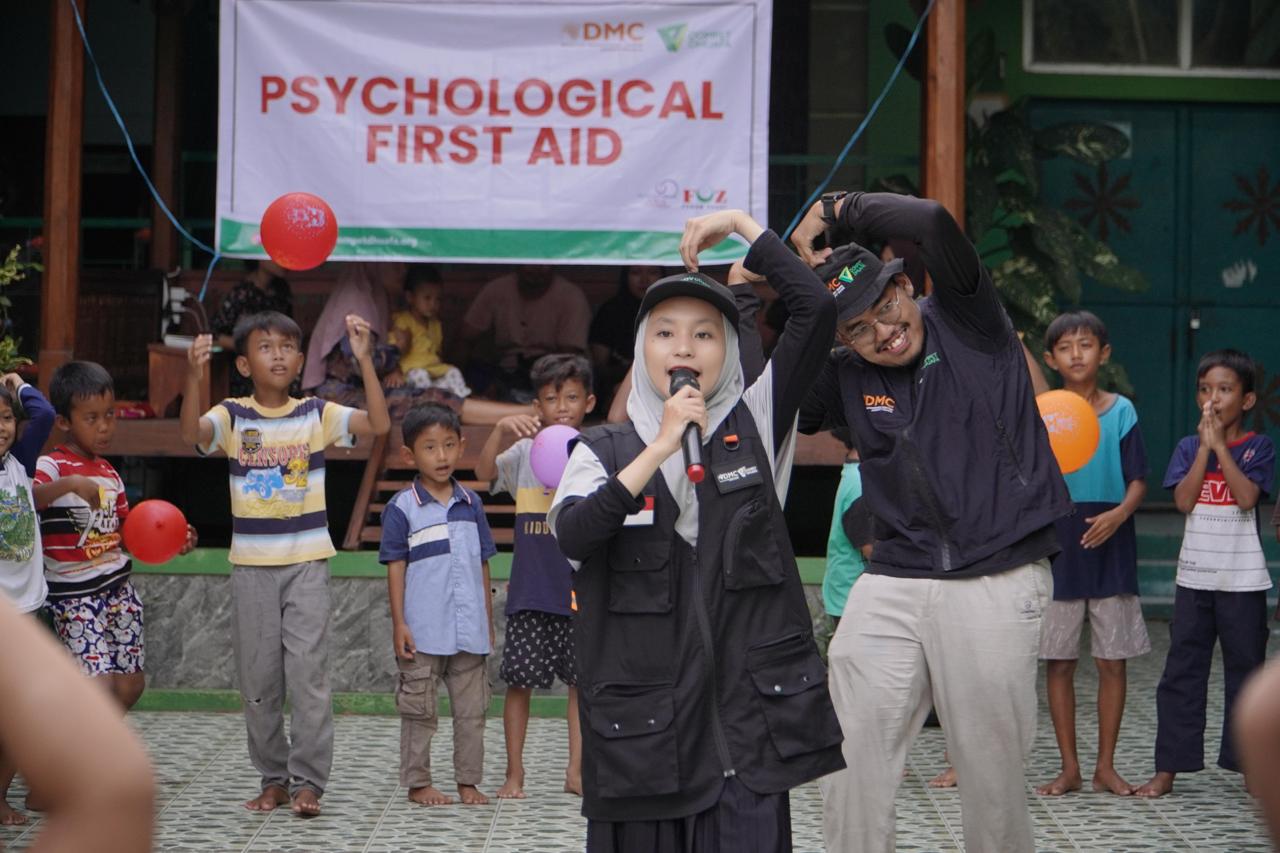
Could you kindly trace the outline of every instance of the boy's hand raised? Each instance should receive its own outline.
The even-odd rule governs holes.
[[[1225,448],[1225,428],[1217,414],[1213,411],[1211,402],[1206,402],[1202,409],[1202,417],[1197,429],[1202,446],[1217,453],[1221,453]]]
[[[7,387],[12,395],[16,398],[22,385],[25,383],[23,379],[18,373],[8,373],[0,377],[0,385]]]
[[[396,655],[403,659],[412,660],[416,652],[416,648],[412,634],[407,624],[400,623],[393,626],[393,644]]]
[[[497,425],[503,432],[519,438],[535,436],[540,429],[540,421],[536,416],[528,414],[514,414],[502,418]]]
[[[362,361],[372,356],[373,337],[370,325],[368,321],[356,314],[348,314],[345,319],[348,337],[350,342],[352,353],[357,361]]]
[[[184,555],[189,553],[197,547],[198,543],[198,534],[194,526],[187,524],[187,537],[182,547],[179,551],[179,555]]]
[[[188,356],[189,372],[193,378],[198,378],[202,375],[204,367],[210,360],[212,347],[212,335],[208,334],[197,335],[188,350]]]

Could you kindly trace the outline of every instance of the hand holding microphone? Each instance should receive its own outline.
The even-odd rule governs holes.
[[[705,478],[705,469],[701,460],[702,425],[706,423],[705,404],[700,393],[696,395],[688,394],[683,398],[690,403],[696,403],[698,417],[689,419],[686,423],[681,438],[681,444],[687,476],[695,484],[699,483]],[[695,371],[687,368],[678,368],[671,373],[670,395],[672,401],[676,401],[680,392],[686,388],[701,392]]]

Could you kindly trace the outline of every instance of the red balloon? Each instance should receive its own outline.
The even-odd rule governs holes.
[[[261,219],[260,232],[262,244],[271,259],[283,267],[293,270],[307,270],[318,266],[326,260],[336,245],[338,227],[334,212],[322,198],[306,192],[291,192],[279,197],[268,206]]]
[[[146,500],[131,508],[123,526],[123,537],[126,550],[136,559],[149,564],[165,563],[178,554],[187,541],[187,522],[182,512],[174,505],[162,500]]]

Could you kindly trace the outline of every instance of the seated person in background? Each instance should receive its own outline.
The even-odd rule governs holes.
[[[390,340],[400,351],[398,369],[387,376],[385,384],[392,389],[406,384],[413,388],[442,388],[464,398],[471,394],[459,369],[442,361],[443,333],[440,315],[442,280],[438,267],[430,264],[417,264],[410,267],[404,290],[406,309],[395,312],[391,319]]]
[[[210,330],[217,345],[227,352],[234,352],[233,330],[240,317],[268,311],[275,311],[292,318],[293,312],[291,291],[283,268],[271,260],[246,260],[246,276],[227,293],[210,322]],[[252,383],[237,371],[231,370],[230,397],[248,396],[252,391]]]
[[[634,327],[642,296],[650,284],[663,276],[663,268],[656,266],[632,266],[620,267],[618,292],[599,307],[591,324],[588,337],[599,397],[598,410],[607,411],[616,389],[628,372],[634,357]]]
[[[372,357],[375,369],[386,390],[387,405],[393,422],[401,421],[408,409],[419,403],[438,402],[459,412],[464,424],[492,425],[505,416],[530,412],[529,407],[463,397],[442,388],[412,388],[393,378],[398,366],[399,351],[387,342],[389,303],[398,296],[405,265],[397,263],[365,263],[344,264],[337,286],[328,298],[309,340],[302,384],[305,390],[323,399],[356,408],[364,406],[365,394],[360,374],[347,341],[345,316],[352,313],[367,319],[375,341]]]
[[[556,274],[551,266],[527,264],[520,266],[513,272],[490,281],[476,296],[465,315],[459,343],[459,363],[466,363],[470,355],[469,348],[473,340],[491,331],[497,355],[496,369],[472,384],[508,402],[530,403],[534,393],[530,386],[530,367],[539,357],[553,353],[586,353],[591,311],[586,297],[576,285]]]

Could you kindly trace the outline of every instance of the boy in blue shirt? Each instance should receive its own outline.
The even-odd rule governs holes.
[[[547,526],[546,516],[556,492],[539,481],[530,465],[534,437],[541,428],[557,423],[579,430],[586,414],[596,405],[590,361],[580,355],[554,354],[537,359],[531,370],[535,414],[510,416],[498,422],[483,448],[475,469],[478,479],[491,481],[490,493],[508,492],[516,501],[515,536],[512,569],[505,612],[507,619],[500,676],[508,685],[504,705],[504,731],[508,765],[499,798],[525,798],[523,753],[533,689],[550,688],[557,676],[568,686],[569,753],[564,792],[581,795],[581,732],[575,670],[571,591],[573,571]],[[499,453],[501,446],[514,437],[515,442]]]
[[[482,777],[485,718],[490,696],[485,663],[494,641],[489,561],[496,551],[479,496],[452,478],[465,443],[457,413],[442,404],[428,403],[413,407],[404,418],[402,456],[420,472],[412,485],[393,496],[383,513],[379,561],[387,565],[394,647],[399,674],[395,701],[402,721],[400,779],[411,801],[426,805],[447,805],[454,801],[431,784],[430,745],[437,728],[437,692],[442,680],[449,693],[453,717],[455,782],[462,804],[483,804],[490,801],[477,787]]]
[[[1097,379],[1100,367],[1108,361],[1111,351],[1106,325],[1088,310],[1062,314],[1051,323],[1046,335],[1045,363],[1061,375],[1065,388],[1088,400],[1099,419],[1100,433],[1097,451],[1083,468],[1065,476],[1076,512],[1055,522],[1062,550],[1053,560],[1054,593],[1044,617],[1040,657],[1047,661],[1047,695],[1062,761],[1061,774],[1035,791],[1042,795],[1061,795],[1083,787],[1076,745],[1074,679],[1082,626],[1087,613],[1091,630],[1091,650],[1098,672],[1099,735],[1092,789],[1124,796],[1132,793],[1132,786],[1116,772],[1113,761],[1126,697],[1126,660],[1149,652],[1151,648],[1138,597],[1136,535],[1132,516],[1145,496],[1146,453],[1134,406],[1126,397],[1100,389]]]
[[[1183,438],[1174,450],[1163,484],[1174,491],[1175,504],[1186,516],[1183,542],[1178,561],[1174,613],[1170,625],[1170,647],[1157,692],[1157,730],[1154,777],[1133,792],[1142,797],[1157,797],[1171,792],[1176,773],[1203,770],[1208,680],[1215,642],[1221,642],[1224,674],[1224,720],[1218,759],[1220,768],[1240,772],[1231,729],[1236,696],[1245,680],[1265,660],[1268,635],[1266,595],[1272,584],[1261,545],[1258,506],[1271,494],[1275,452],[1271,439],[1245,429],[1244,416],[1255,404],[1256,365],[1248,355],[1234,350],[1220,350],[1204,355],[1197,370],[1197,400],[1201,415],[1196,434]]]

